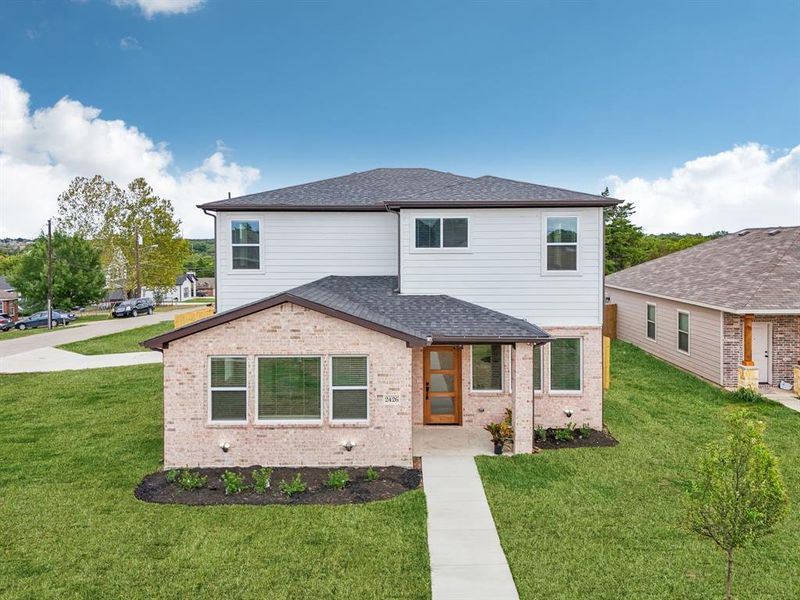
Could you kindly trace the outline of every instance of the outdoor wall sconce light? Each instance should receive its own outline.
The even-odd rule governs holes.
[[[219,445],[221,449],[224,453],[225,453],[229,452],[230,446],[229,442],[225,441],[221,441]]]
[[[570,417],[573,415],[573,410],[570,408],[568,408],[564,410],[565,415],[569,418]]]
[[[343,445],[344,449],[349,452],[355,447],[355,443],[351,441],[346,441]]]

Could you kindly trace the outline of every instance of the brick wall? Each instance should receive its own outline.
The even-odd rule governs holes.
[[[800,316],[792,315],[755,316],[754,322],[772,322],[772,351],[771,355],[772,373],[771,384],[776,385],[782,380],[792,382],[793,378],[792,368],[800,357]],[[737,369],[743,358],[743,316],[724,313],[723,318],[723,386],[729,388],[736,388],[738,384]]]
[[[164,354],[164,460],[166,468],[185,466],[241,466],[256,465],[285,466],[388,465],[411,466],[412,436],[411,395],[412,351],[402,341],[323,314],[287,303],[216,327],[170,343]],[[255,423],[256,405],[256,355],[300,355],[322,355],[322,424],[285,425]],[[248,423],[243,425],[208,424],[208,357],[214,355],[244,355],[248,357]],[[363,354],[368,356],[369,378],[369,422],[365,425],[347,425],[331,423],[329,416],[330,355]],[[348,440],[356,444],[349,453],[341,445]],[[385,396],[399,396],[399,402],[384,403]],[[230,450],[223,454],[220,442],[229,442]]]

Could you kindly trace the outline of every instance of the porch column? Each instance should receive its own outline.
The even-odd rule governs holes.
[[[738,388],[749,388],[758,392],[758,380],[759,382],[758,370],[752,358],[752,326],[754,315],[748,314],[743,317],[743,338],[744,354],[742,362],[738,368]]]
[[[533,448],[533,345],[529,343],[518,343],[512,348],[513,388],[513,406],[514,454],[531,453]]]

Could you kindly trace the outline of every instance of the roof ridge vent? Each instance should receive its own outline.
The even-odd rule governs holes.
[[[740,237],[742,237],[750,233],[750,231],[745,229],[745,230],[740,231],[736,234]]]
[[[777,228],[769,231],[768,230],[768,235],[770,236],[774,236],[780,233],[781,231],[781,229]]]

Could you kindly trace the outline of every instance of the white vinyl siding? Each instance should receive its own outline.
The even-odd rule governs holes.
[[[401,286],[403,294],[446,294],[544,326],[600,326],[602,322],[602,283],[603,279],[602,236],[602,209],[598,207],[566,209],[517,208],[489,209],[455,209],[443,210],[401,209]],[[547,216],[578,217],[578,271],[549,273],[543,269],[546,246],[543,233]],[[416,218],[451,217],[469,217],[469,248],[454,252],[420,252],[414,246]]]
[[[617,304],[617,335],[619,339],[635,344],[653,355],[715,383],[721,383],[721,353],[722,337],[721,316],[719,311],[632,292],[607,288],[606,292],[611,302]],[[690,355],[678,349],[677,311],[690,312]],[[656,304],[656,341],[648,339],[645,319],[647,302]]]
[[[218,265],[217,269],[217,311],[227,310],[330,275],[397,275],[397,215],[386,212],[263,212],[242,213],[219,212],[217,216]],[[260,268],[256,270],[233,270],[231,260],[231,220],[260,220]]]

